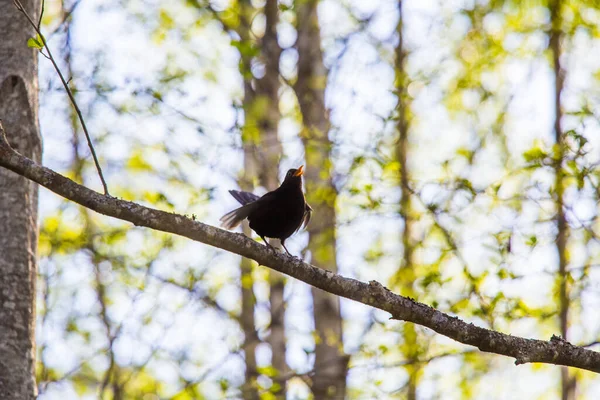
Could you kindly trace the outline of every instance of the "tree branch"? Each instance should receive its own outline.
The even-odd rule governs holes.
[[[327,292],[359,302],[390,313],[394,319],[410,322],[424,326],[461,343],[477,347],[482,351],[513,357],[517,365],[536,362],[574,367],[600,373],[600,353],[571,344],[555,335],[548,341],[544,341],[513,336],[479,327],[438,311],[426,305],[393,293],[375,281],[366,283],[321,269],[281,253],[276,253],[242,234],[229,232],[191,219],[185,216],[161,211],[99,193],[85,187],[19,154],[10,147],[0,122],[0,165],[43,186],[53,192],[99,213],[142,226],[179,235],[255,260],[260,264],[295,278]]]

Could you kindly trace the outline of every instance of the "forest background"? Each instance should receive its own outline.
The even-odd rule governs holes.
[[[217,226],[219,217],[237,205],[226,190],[236,188],[262,193],[277,187],[287,169],[306,164],[306,198],[315,210],[310,226],[287,242],[289,250],[311,264],[362,281],[377,280],[391,290],[476,325],[515,336],[548,340],[555,334],[580,347],[596,349],[600,331],[599,221],[600,177],[600,6],[592,0],[370,1],[228,1],[47,0],[40,27],[84,119],[111,195]],[[600,390],[600,380],[595,373],[544,364],[514,365],[515,359],[478,351],[416,324],[389,319],[389,313],[321,291],[245,259],[197,242],[105,217],[41,188],[39,196],[39,230],[35,369],[39,398],[170,399],[226,398],[471,399],[592,399]],[[29,33],[31,51],[39,51],[39,115],[45,166],[99,192],[104,192],[82,126],[39,36]],[[24,18],[13,3],[6,1],[14,17]],[[24,4],[36,21],[40,10]]]

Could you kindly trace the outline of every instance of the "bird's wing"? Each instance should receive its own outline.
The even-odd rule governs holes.
[[[297,231],[301,228],[306,228],[310,222],[313,210],[311,206],[307,203],[305,203],[305,209],[303,217],[302,222],[298,228]]]
[[[260,197],[252,193],[243,191],[231,190],[229,192],[240,204],[245,205],[249,203],[253,202],[259,199]]]

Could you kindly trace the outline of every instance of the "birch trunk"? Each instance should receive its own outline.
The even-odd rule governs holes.
[[[38,190],[37,185],[18,175],[5,169],[0,169],[0,272],[0,352],[0,399],[27,400],[36,398],[35,369],[35,287],[37,268],[37,218]],[[9,143],[18,152],[38,162],[41,157],[41,140],[38,123],[38,99],[37,56],[36,51],[27,47],[27,39],[35,35],[24,16],[17,10],[12,1],[0,1],[0,87],[0,118],[9,135]],[[39,15],[38,3],[30,0],[22,2],[29,15]]]

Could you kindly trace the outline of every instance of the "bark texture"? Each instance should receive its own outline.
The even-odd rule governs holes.
[[[296,2],[297,18],[298,79],[294,87],[297,95],[303,120],[302,138],[304,145],[307,166],[305,176],[307,199],[318,218],[314,219],[308,227],[309,238],[309,249],[314,265],[333,272],[337,271],[335,226],[336,222],[335,206],[337,195],[331,176],[331,143],[328,136],[330,126],[328,112],[325,103],[325,90],[327,78],[327,71],[323,63],[323,58],[317,9],[317,1],[312,0]],[[347,369],[349,357],[343,353],[342,324],[339,297],[313,287],[313,310],[316,335],[314,374],[311,388],[316,399],[345,399]]]
[[[35,369],[35,290],[36,272],[38,187],[25,178],[5,169],[0,169],[0,393],[0,399],[28,400],[36,398]],[[12,1],[1,1],[0,6],[0,83],[0,117],[5,127],[11,131],[10,144],[15,150],[38,163],[41,156],[41,139],[39,135],[38,114],[37,52],[27,47],[27,39],[35,35],[26,18],[17,10]],[[38,15],[38,1],[23,1],[26,10],[32,15]]]
[[[555,335],[548,341],[523,338],[476,326],[409,298],[395,294],[375,281],[364,283],[306,263],[282,253],[274,253],[265,246],[239,233],[234,233],[204,224],[186,216],[154,209],[99,193],[83,186],[21,155],[9,147],[4,135],[4,131],[0,125],[0,165],[43,186],[57,194],[99,213],[141,226],[175,234],[252,259],[260,264],[300,280],[310,285],[334,295],[341,296],[390,313],[393,319],[401,320],[421,325],[458,342],[476,347],[483,351],[513,357],[517,365],[534,362],[568,366],[600,373],[600,353],[574,345]]]

